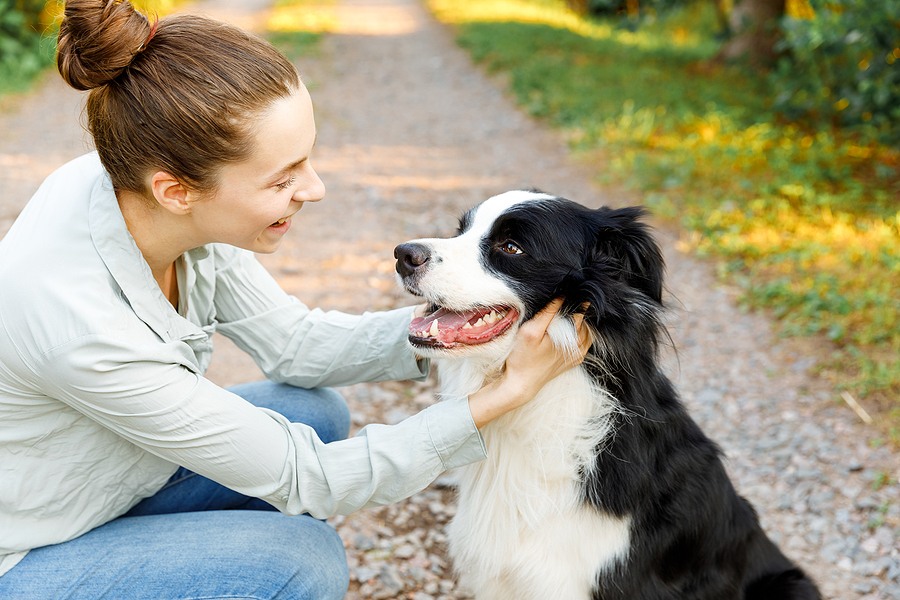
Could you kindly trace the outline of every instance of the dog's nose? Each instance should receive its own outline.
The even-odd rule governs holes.
[[[422,270],[428,262],[430,258],[430,249],[423,245],[411,243],[404,243],[396,247],[394,251],[394,255],[397,260],[396,265],[396,271],[402,277],[407,277],[416,273]]]

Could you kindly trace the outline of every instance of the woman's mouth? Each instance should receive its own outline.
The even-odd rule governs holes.
[[[292,216],[283,218],[271,224],[268,228],[280,232],[285,232],[290,228],[291,222]]]

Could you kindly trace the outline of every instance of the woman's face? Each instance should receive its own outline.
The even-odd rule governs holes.
[[[255,147],[249,159],[240,163],[226,164],[221,170],[217,190],[211,197],[194,202],[191,209],[196,227],[201,230],[201,236],[211,242],[225,243],[259,253],[271,253],[277,250],[291,225],[291,217],[307,202],[316,202],[324,198],[325,188],[310,164],[310,155],[316,140],[316,131],[311,100],[303,85],[293,95],[278,100],[262,117],[256,129]]]

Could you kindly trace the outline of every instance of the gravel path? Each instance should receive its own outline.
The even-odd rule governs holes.
[[[517,111],[500,83],[483,75],[453,43],[451,32],[434,22],[414,0],[344,0],[337,9],[345,29],[326,38],[321,53],[299,63],[316,105],[320,139],[313,160],[329,191],[324,202],[306,208],[279,253],[260,258],[287,290],[313,306],[350,311],[387,309],[412,303],[394,284],[392,250],[397,243],[415,237],[452,234],[459,212],[498,191],[534,186],[593,206],[628,203],[628,197],[592,186],[591,175],[604,165],[571,158],[561,137]],[[827,599],[900,600],[900,462],[888,447],[870,444],[877,432],[863,425],[822,379],[808,373],[813,361],[802,343],[779,340],[765,317],[744,312],[735,306],[733,291],[717,283],[710,265],[681,254],[678,233],[661,227],[658,234],[667,257],[674,350],[665,362],[691,411],[709,435],[721,444],[738,489],[754,503],[767,530],[817,581]],[[352,581],[347,598],[467,599],[457,588],[445,554],[444,526],[454,512],[452,474],[405,502],[330,520],[347,545]],[[88,148],[77,122],[81,95],[66,88],[55,76],[36,92],[0,105],[0,237],[47,173]],[[344,388],[356,429],[371,421],[395,423],[433,402],[433,383],[397,382]],[[221,336],[208,376],[222,386],[262,378],[257,367]],[[261,21],[244,3],[208,2],[205,10],[249,26]]]

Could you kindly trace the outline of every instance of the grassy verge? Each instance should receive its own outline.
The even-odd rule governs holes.
[[[277,0],[266,24],[268,40],[290,59],[295,60],[300,57],[316,53],[322,38],[325,33],[334,29],[337,23],[333,10],[335,0]]]
[[[615,23],[582,18],[568,10],[561,0],[428,0],[437,18],[457,26],[459,43],[491,71],[508,73],[511,89],[524,109],[566,131],[574,147],[597,159],[598,179],[630,185],[655,213],[687,229],[687,245],[701,256],[716,257],[721,276],[742,289],[745,305],[771,309],[786,336],[812,336],[828,344],[818,367],[882,418],[888,433],[900,444],[900,213],[899,152],[866,139],[847,136],[825,124],[811,130],[779,119],[769,109],[774,93],[764,76],[738,67],[711,63],[718,46],[713,40],[714,18],[710,3],[697,4],[633,32],[618,28]]]

